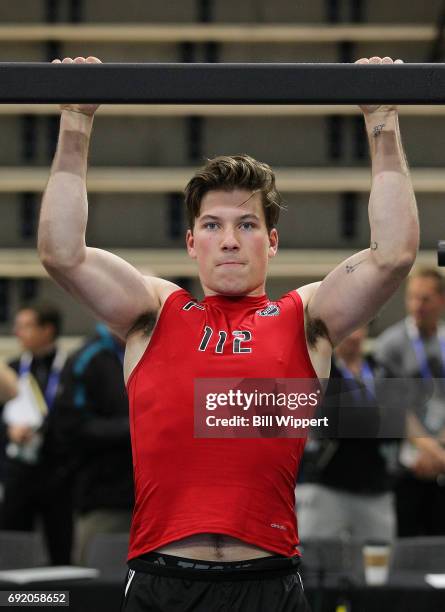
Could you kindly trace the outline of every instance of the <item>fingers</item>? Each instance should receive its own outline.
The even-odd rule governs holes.
[[[404,64],[403,60],[399,59],[394,60],[390,57],[387,56],[383,58],[381,58],[378,56],[374,56],[370,58],[361,58],[354,63],[359,64],[374,64],[372,65],[379,64]]]
[[[102,63],[100,59],[96,57],[92,56],[88,56],[87,58],[81,56],[77,56],[79,57],[73,58],[67,57],[62,60],[58,59],[54,59],[51,63],[58,64],[62,63],[65,64],[69,64],[76,63],[74,64],[95,63]]]

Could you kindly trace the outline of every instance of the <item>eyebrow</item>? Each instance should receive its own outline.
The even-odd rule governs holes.
[[[237,220],[241,220],[252,219],[259,221],[260,219],[256,214],[252,213],[248,213],[240,216],[241,217],[237,217]],[[207,214],[205,215],[199,219],[200,222],[210,220],[214,220],[218,221],[222,219],[218,216]]]

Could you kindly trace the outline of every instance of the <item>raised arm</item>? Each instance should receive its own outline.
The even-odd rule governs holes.
[[[98,105],[67,104],[62,106],[59,140],[48,183],[42,200],[38,236],[38,250],[41,261],[54,280],[90,309],[96,317],[104,321],[118,334],[124,338],[139,317],[148,312],[156,313],[163,301],[177,287],[168,281],[144,276],[127,262],[107,251],[87,246],[85,240],[88,211],[86,181],[89,144],[94,115]],[[97,58],[79,59],[64,58],[63,63],[101,63]]]
[[[307,302],[308,324],[321,335],[326,334],[333,347],[355,329],[365,324],[375,316],[381,307],[392,295],[409,272],[415,260],[419,239],[419,229],[416,202],[400,135],[397,109],[392,106],[362,106],[371,151],[372,167],[372,185],[369,203],[370,237],[370,248],[354,255],[334,269],[321,283],[312,286],[312,293]],[[394,63],[390,58],[373,58],[369,60],[360,60],[359,63]]]

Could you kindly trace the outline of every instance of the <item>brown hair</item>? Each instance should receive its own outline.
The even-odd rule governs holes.
[[[269,165],[258,161],[247,155],[237,155],[233,156],[221,156],[208,160],[205,166],[196,172],[185,188],[185,201],[189,228],[193,229],[195,220],[199,215],[202,200],[206,193],[213,190],[220,190],[231,191],[237,188],[261,192],[264,214],[268,231],[275,227],[278,221],[280,210],[283,206],[281,198],[275,186],[275,176]]]
[[[58,308],[51,304],[42,302],[35,302],[27,304],[21,305],[17,312],[20,312],[24,310],[29,310],[35,313],[37,325],[41,327],[49,325],[53,326],[53,335],[54,339],[58,337],[61,331],[62,323],[62,316]]]
[[[412,273],[409,278],[429,278],[435,280],[438,293],[445,294],[445,280],[442,274],[434,268],[430,267],[420,267],[415,269]]]

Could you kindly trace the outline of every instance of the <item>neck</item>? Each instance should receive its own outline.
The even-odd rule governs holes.
[[[421,336],[426,337],[430,337],[436,334],[438,329],[438,327],[437,323],[428,323],[430,324],[418,325],[417,326],[418,330]]]
[[[220,291],[215,291],[203,285],[203,292],[205,297],[210,296],[235,297],[255,297],[262,296],[266,294],[265,288],[265,284],[264,284],[245,292],[235,293]]]
[[[31,351],[33,356],[36,357],[43,357],[51,353],[56,350],[56,346],[54,342],[51,343],[46,345],[35,350]]]

